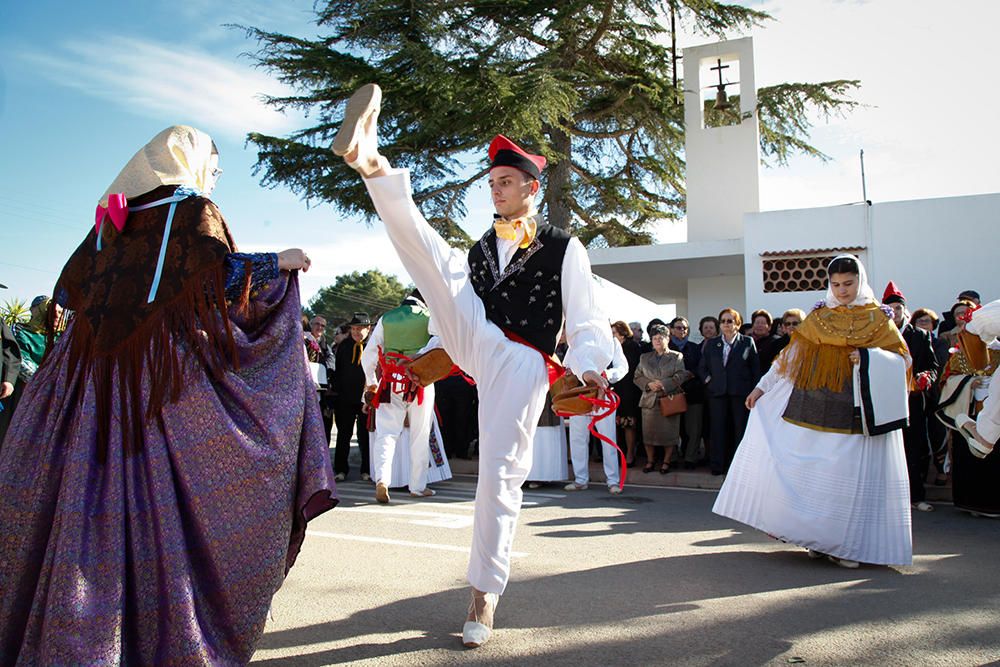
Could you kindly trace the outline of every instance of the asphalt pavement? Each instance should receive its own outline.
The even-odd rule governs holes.
[[[338,664],[403,665],[783,665],[980,665],[1000,660],[1000,521],[972,517],[946,504],[914,517],[915,564],[899,568],[863,566],[855,571],[807,558],[805,551],[710,513],[715,491],[628,485],[622,496],[610,496],[602,483],[573,494],[554,484],[527,491],[515,543],[512,579],[498,606],[494,640],[477,650],[464,649],[459,638],[469,596],[464,577],[469,548],[475,477],[463,476],[435,485],[439,495],[419,501],[396,489],[388,506],[375,504],[371,484],[351,480],[340,485],[341,505],[311,523],[300,558],[275,598],[271,617],[253,663],[260,665],[316,666]]]

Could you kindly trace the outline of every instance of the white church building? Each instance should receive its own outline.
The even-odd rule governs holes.
[[[695,339],[698,318],[718,314],[723,307],[735,307],[747,319],[751,311],[762,308],[777,316],[792,307],[808,310],[825,293],[826,265],[832,257],[843,252],[855,253],[867,267],[871,285],[879,298],[888,280],[893,280],[907,297],[909,308],[928,307],[939,312],[950,307],[960,290],[977,289],[985,302],[1000,297],[1000,266],[996,256],[1000,193],[776,211],[759,211],[759,135],[752,38],[745,38],[684,49],[685,81],[687,241],[632,247],[590,249],[593,273],[655,303],[675,305],[677,314],[690,318]],[[702,91],[715,86],[720,66],[729,65],[728,76],[738,78],[741,123],[718,127],[706,126]]]

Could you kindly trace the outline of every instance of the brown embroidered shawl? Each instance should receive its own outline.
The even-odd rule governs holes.
[[[160,283],[153,303],[147,303],[169,208],[168,204],[130,214],[122,233],[109,224],[102,226],[102,251],[96,249],[96,232],[93,228],[65,265],[54,292],[66,291],[65,307],[75,312],[72,328],[67,332],[71,373],[79,365],[92,376],[97,399],[99,454],[104,459],[113,403],[112,388],[117,378],[121,409],[120,422],[127,450],[136,451],[141,448],[143,423],[157,415],[165,402],[179,398],[184,368],[194,353],[213,375],[237,362],[225,295],[225,257],[237,249],[228,228],[216,205],[204,197],[191,197],[178,203],[171,227]],[[129,201],[133,207],[171,196],[177,186],[162,186]],[[142,380],[145,373],[150,379],[150,394],[143,414]],[[248,290],[244,288],[243,307]]]

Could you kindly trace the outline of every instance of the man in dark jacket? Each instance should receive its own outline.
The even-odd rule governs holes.
[[[745,405],[746,398],[754,388],[761,376],[757,351],[752,338],[737,332],[743,321],[735,309],[727,308],[721,312],[719,318],[722,335],[706,341],[698,369],[698,376],[706,386],[710,418],[710,444],[709,459],[712,475],[720,475],[726,472],[745,431],[749,412]]]
[[[359,447],[361,454],[361,480],[370,481],[369,452],[369,433],[367,429],[367,418],[362,409],[365,384],[365,374],[361,364],[364,342],[370,332],[371,322],[367,313],[355,313],[350,323],[350,336],[339,344],[335,353],[335,368],[333,384],[334,396],[334,416],[337,432],[334,467],[336,481],[343,481],[349,472],[348,459],[351,439],[356,426]]]
[[[922,511],[933,511],[933,506],[927,503],[924,483],[928,473],[931,451],[931,446],[928,423],[929,392],[933,390],[940,368],[933,346],[933,341],[929,332],[913,326],[908,320],[905,297],[894,283],[890,281],[883,296],[883,303],[893,310],[893,319],[907,345],[912,361],[911,372],[914,380],[909,395],[909,424],[903,431],[904,445],[910,488],[910,498],[913,508]]]
[[[21,358],[20,351],[13,333],[7,324],[0,322],[0,446],[2,446],[5,433],[10,422],[12,410],[12,402],[10,398],[14,391],[14,386],[17,380],[21,365]],[[0,289],[6,289],[5,285],[0,284]]]
[[[682,389],[686,396],[687,408],[681,419],[682,444],[685,469],[694,469],[698,460],[701,446],[705,396],[702,381],[696,376],[701,357],[700,345],[692,342],[688,338],[690,330],[688,321],[682,317],[675,317],[669,325],[670,335],[669,349],[679,352],[683,355],[685,368],[692,373],[693,377],[682,385]]]

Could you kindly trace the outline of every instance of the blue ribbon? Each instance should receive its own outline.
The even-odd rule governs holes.
[[[180,186],[175,191],[173,195],[144,205],[129,208],[129,212],[144,210],[166,204],[170,204],[167,216],[153,280],[146,303],[152,303],[155,299],[161,278],[165,256],[169,241],[169,236],[177,203],[193,196],[201,196],[201,191],[188,186]],[[97,250],[101,251],[101,229],[99,228],[97,238]],[[103,227],[103,218],[100,226]]]

